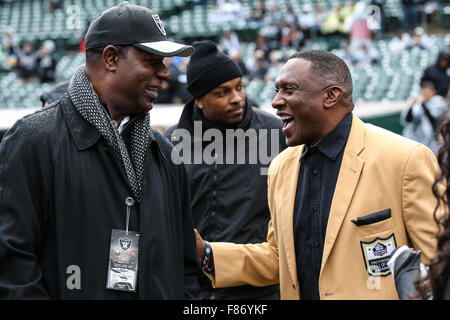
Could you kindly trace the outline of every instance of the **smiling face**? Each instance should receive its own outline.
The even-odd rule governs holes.
[[[164,59],[163,57],[151,54],[137,48],[130,46],[126,57],[120,57],[117,61],[117,67],[114,76],[114,83],[111,89],[115,97],[114,106],[120,109],[121,113],[134,114],[150,110],[153,108],[153,101],[158,97],[157,90],[161,89],[163,81],[170,78],[170,74],[167,68],[163,63]]]
[[[201,97],[196,99],[196,103],[202,111],[205,118],[214,122],[226,124],[235,124],[241,122],[244,116],[245,106],[245,91],[241,77],[238,77],[221,84]]]
[[[323,138],[328,126],[328,121],[324,104],[324,89],[327,88],[327,83],[319,77],[314,77],[310,72],[311,62],[300,58],[294,58],[287,61],[276,80],[275,83],[277,94],[272,102],[272,106],[277,110],[277,114],[283,122],[283,127],[282,131],[286,138],[288,146],[293,146],[303,144],[313,145]]]

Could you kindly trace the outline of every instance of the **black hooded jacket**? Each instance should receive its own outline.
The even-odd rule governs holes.
[[[450,77],[447,72],[448,68],[450,65],[450,55],[441,51],[435,64],[430,66],[426,68],[421,79],[421,84],[425,81],[430,81],[434,84],[437,94],[441,96],[446,97],[450,86]],[[439,60],[447,58],[448,63],[447,68],[443,68],[439,66]]]

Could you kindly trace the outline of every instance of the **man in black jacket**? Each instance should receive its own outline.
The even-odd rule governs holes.
[[[201,270],[197,255],[189,199],[189,187],[185,168],[170,161],[172,144],[150,127],[149,113],[162,82],[170,76],[163,62],[164,56],[191,55],[192,47],[166,41],[164,29],[158,16],[147,8],[124,3],[103,12],[92,22],[86,35],[86,63],[76,71],[64,96],[47,107],[18,121],[9,131],[0,145],[0,298],[29,299],[53,298],[58,299],[180,299],[201,297],[197,277]]]
[[[256,243],[265,240],[270,214],[267,204],[267,170],[270,160],[286,147],[284,136],[281,131],[282,123],[279,119],[252,106],[246,99],[241,69],[231,58],[219,51],[212,41],[200,41],[193,44],[194,52],[187,67],[188,90],[194,98],[185,105],[178,124],[166,131],[165,135],[175,143],[180,156],[179,160],[185,163],[191,187],[191,200],[194,224],[197,229],[209,241],[229,241],[237,243]],[[279,285],[259,288],[248,286],[220,289],[212,289],[210,280],[202,274],[200,281],[203,297],[211,299],[279,299]]]

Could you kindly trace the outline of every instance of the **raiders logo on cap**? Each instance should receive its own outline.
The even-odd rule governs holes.
[[[157,26],[163,35],[166,36],[166,32],[163,25],[161,20],[160,19],[158,14],[153,14],[152,16]]]

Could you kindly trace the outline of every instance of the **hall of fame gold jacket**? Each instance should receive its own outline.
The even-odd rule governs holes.
[[[435,156],[428,148],[391,132],[363,122],[353,114],[352,126],[345,149],[329,215],[324,246],[319,282],[320,299],[399,299],[392,276],[386,264],[393,250],[403,244],[422,251],[422,262],[427,263],[434,257],[438,228],[432,216],[437,202],[432,192],[432,185],[439,172],[439,167]],[[268,176],[268,201],[271,214],[266,243],[256,244],[211,243],[214,257],[215,276],[210,276],[214,287],[226,287],[247,284],[262,286],[280,282],[281,299],[300,299],[295,252],[293,223],[294,207],[301,156],[304,146],[289,147],[272,160]]]

